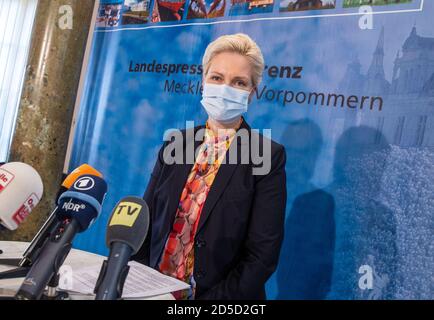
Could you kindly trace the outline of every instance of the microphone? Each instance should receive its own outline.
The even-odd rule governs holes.
[[[98,216],[107,190],[107,185],[105,181],[97,176],[89,175],[84,175],[75,181],[72,187],[61,195],[58,202],[57,222],[53,231],[42,247],[39,255],[37,259],[32,265],[15,297],[20,300],[27,300],[40,299],[45,288],[53,276],[57,275],[59,269],[69,252],[72,246],[72,242],[76,234],[85,231]]]
[[[103,175],[97,170],[91,166],[87,164],[83,164],[81,165],[75,169],[68,175],[66,177],[62,183],[60,188],[56,197],[56,202],[57,204],[59,198],[63,192],[67,191],[73,184],[77,179],[83,175],[88,174],[96,176],[103,178]]]
[[[41,177],[35,169],[29,165],[19,162],[11,162],[0,166],[0,224],[10,230],[16,230],[39,202],[43,193],[43,185]]]
[[[104,261],[95,287],[96,300],[113,300],[121,298],[124,284],[128,274],[129,270],[128,262],[133,254],[137,253],[146,238],[149,226],[149,209],[146,203],[143,199],[136,197],[125,197],[118,203],[114,209],[107,228],[106,240],[106,244],[110,251],[108,259]]]
[[[57,222],[56,215],[60,209],[57,206],[53,211],[35,236],[32,240],[30,244],[27,248],[23,255],[23,257],[19,263],[21,267],[29,266],[38,258],[39,250],[42,246],[56,222]],[[82,164],[71,172],[62,183],[61,187],[56,198],[56,202],[57,204],[61,195],[70,188],[77,179],[84,175],[91,175],[103,178],[103,175],[97,170],[91,166],[87,164]]]

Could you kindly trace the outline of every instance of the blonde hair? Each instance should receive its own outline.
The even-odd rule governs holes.
[[[234,52],[246,57],[251,63],[253,72],[252,79],[253,86],[257,86],[261,81],[264,68],[264,59],[260,48],[248,35],[241,33],[236,33],[238,34],[226,35],[221,36],[209,44],[206,49],[202,60],[202,64],[204,69],[204,76],[206,76],[209,70],[211,60],[218,54],[224,52]]]

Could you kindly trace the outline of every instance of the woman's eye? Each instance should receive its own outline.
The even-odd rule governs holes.
[[[247,85],[242,81],[239,81],[235,84],[238,86],[239,86],[243,87]]]
[[[219,81],[221,78],[218,76],[212,76],[211,79],[215,81]]]

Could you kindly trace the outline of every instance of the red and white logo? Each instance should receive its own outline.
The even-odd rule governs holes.
[[[5,170],[0,168],[0,192],[4,189],[5,189],[8,184],[14,179],[14,175],[11,173]]]
[[[30,213],[33,209],[38,203],[39,202],[39,198],[33,193],[32,193],[22,206],[21,206],[13,216],[12,218],[15,222],[17,225],[21,224]]]

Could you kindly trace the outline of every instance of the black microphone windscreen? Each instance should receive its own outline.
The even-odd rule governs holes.
[[[141,198],[128,196],[119,201],[114,209],[108,224],[106,238],[106,243],[109,248],[113,242],[123,242],[130,246],[134,255],[140,249],[146,237],[149,226],[149,209],[145,201]]]

